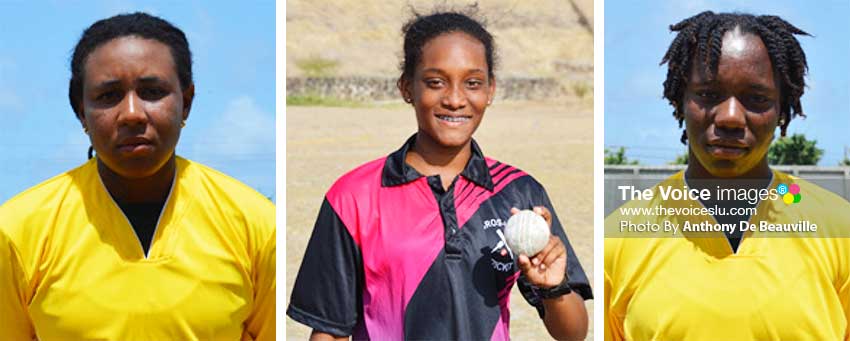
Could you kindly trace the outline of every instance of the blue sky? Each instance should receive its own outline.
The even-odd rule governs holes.
[[[662,84],[666,76],[666,65],[659,67],[659,62],[675,35],[668,30],[669,25],[705,10],[718,12],[733,11],[778,15],[815,37],[798,37],[806,54],[809,67],[806,92],[801,99],[807,118],[792,120],[787,134],[804,133],[808,139],[817,139],[817,145],[826,151],[818,165],[834,166],[843,158],[844,146],[850,147],[850,40],[850,1],[844,0],[810,2],[769,0],[725,1],[694,0],[690,1],[605,1],[605,146],[627,146],[626,156],[648,165],[666,164],[685,151],[686,147],[678,142],[681,134],[672,115],[672,108],[662,96]]]
[[[275,197],[275,1],[220,2],[178,1],[46,1],[37,3],[1,1],[0,7],[0,156],[0,203],[31,186],[79,165],[85,161],[89,143],[67,100],[70,55],[83,30],[97,20],[125,12],[144,11],[168,20],[186,33],[193,53],[196,94],[189,120],[177,148],[178,155],[203,163],[241,180],[265,195]]]

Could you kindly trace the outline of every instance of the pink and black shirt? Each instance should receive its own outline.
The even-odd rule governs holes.
[[[293,289],[287,313],[291,318],[316,330],[340,336],[352,335],[354,339],[395,340],[406,339],[509,340],[509,315],[508,302],[512,286],[517,283],[526,300],[535,306],[542,317],[545,312],[535,289],[523,279],[511,255],[501,257],[500,250],[504,244],[499,232],[510,216],[510,207],[529,209],[534,206],[546,206],[553,214],[552,233],[561,238],[567,250],[567,271],[572,289],[585,299],[592,299],[591,288],[542,185],[520,169],[484,157],[476,143],[472,140],[472,155],[465,168],[448,189],[444,191],[439,175],[425,177],[405,163],[405,156],[415,140],[415,134],[400,149],[386,157],[364,164],[341,177],[326,194]]]

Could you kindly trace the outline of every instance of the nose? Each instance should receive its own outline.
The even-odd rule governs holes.
[[[442,100],[442,105],[447,108],[453,110],[461,109],[466,106],[467,102],[467,97],[464,91],[462,86],[454,85],[455,86],[450,86],[444,94]]]
[[[745,107],[734,96],[730,96],[727,100],[718,105],[714,120],[716,127],[723,129],[742,129],[746,126]]]
[[[119,123],[127,125],[140,124],[144,124],[147,120],[147,116],[144,110],[140,99],[135,91],[129,91],[123,100],[121,104],[119,115]]]

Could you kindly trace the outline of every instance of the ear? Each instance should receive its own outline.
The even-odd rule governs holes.
[[[410,81],[402,75],[397,81],[397,87],[403,99],[406,103],[411,103],[407,101],[413,99],[411,85]]]
[[[81,124],[82,128],[87,135],[88,133],[88,129],[87,124],[83,116],[78,116],[78,118]]]
[[[82,100],[79,100],[78,103],[77,108],[79,108],[79,112],[75,112],[75,115],[78,120],[81,124],[82,127],[84,131],[88,131],[87,122],[86,124],[85,115],[85,110],[84,105]]]
[[[494,77],[490,77],[489,86],[488,101],[488,105],[492,103],[496,95],[496,78]]]
[[[183,90],[183,102],[182,119],[184,120],[188,119],[192,104],[194,97],[194,85],[192,82],[187,88]]]

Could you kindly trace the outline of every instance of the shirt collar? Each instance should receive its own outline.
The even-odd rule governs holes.
[[[414,134],[403,144],[401,148],[390,154],[386,159],[382,173],[382,187],[388,187],[395,186],[411,182],[423,176],[405,162],[406,155],[415,142],[416,134]],[[474,139],[471,142],[472,153],[470,158],[460,175],[471,181],[477,185],[492,191],[494,187],[486,161],[482,152]]]

